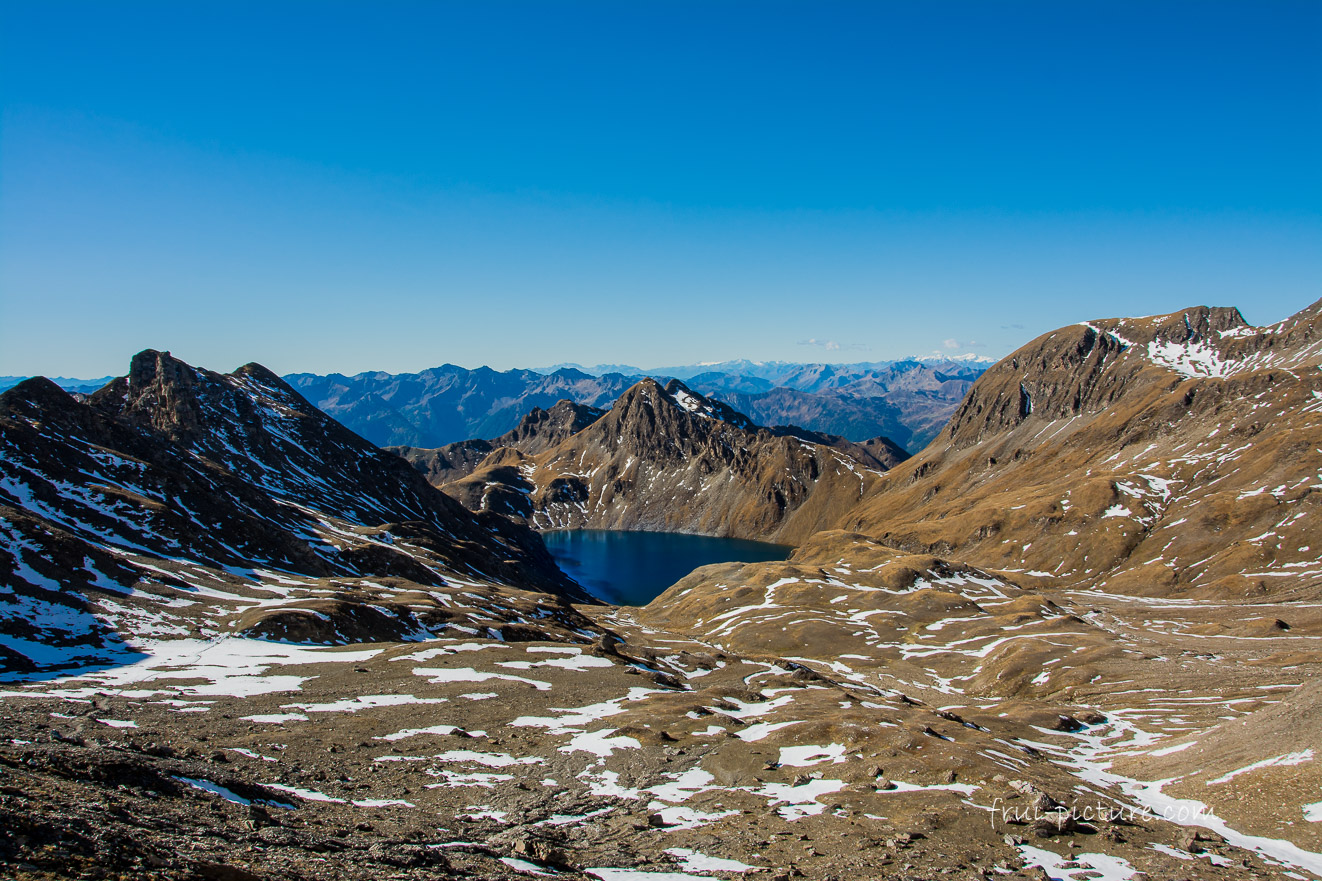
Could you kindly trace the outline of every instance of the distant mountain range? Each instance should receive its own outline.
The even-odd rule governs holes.
[[[549,408],[562,399],[593,407],[608,407],[628,389],[647,376],[663,383],[678,377],[694,392],[728,404],[762,426],[794,425],[859,441],[884,435],[913,453],[938,433],[968,389],[989,365],[978,360],[912,360],[847,365],[736,361],[661,370],[595,373],[564,365],[549,371],[474,369],[446,365],[411,374],[363,373],[354,376],[295,374],[284,377],[309,400],[342,423],[378,445],[434,448],[464,440],[495,437],[511,430],[535,407]]]
[[[89,379],[83,379],[63,377],[48,377],[50,381],[66,391],[73,393],[90,394],[103,387],[116,377],[106,376],[101,378]],[[0,376],[0,392],[7,390],[30,378],[26,376]]]
[[[613,373],[633,375],[664,376],[688,380],[706,373],[725,373],[767,380],[778,386],[793,387],[797,377],[804,374],[806,368],[832,368],[854,373],[872,370],[884,370],[897,363],[944,364],[962,364],[990,366],[998,360],[968,353],[961,355],[930,357],[910,357],[881,361],[834,364],[778,361],[758,361],[740,359],[684,365],[644,368],[623,364],[602,364],[587,366],[574,362],[565,362],[547,367],[530,368],[539,373],[548,374],[567,368],[597,376]]]

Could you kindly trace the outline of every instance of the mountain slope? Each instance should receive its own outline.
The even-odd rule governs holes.
[[[638,613],[640,623],[739,654],[767,651],[881,697],[901,691],[943,707],[950,721],[1002,732],[999,780],[1045,762],[1070,771],[1075,792],[1116,785],[1145,809],[1136,819],[1176,818],[1194,828],[1169,853],[1184,861],[1220,861],[1211,849],[1228,841],[1315,874],[1322,870],[1322,832],[1314,821],[1320,771],[1315,759],[1322,620],[1317,601],[1322,589],[1322,302],[1277,325],[1253,329],[1232,309],[1193,308],[1173,315],[1093,321],[1042,335],[985,373],[929,448],[871,482],[868,496],[839,519],[840,529],[817,532],[783,562],[700,568]],[[1013,784],[1010,806],[1035,817],[1052,802],[1032,789]]]
[[[1308,821],[1319,783],[1313,756],[1322,616],[1316,602],[1192,602],[1088,590],[1049,591],[1054,581],[897,549],[863,533],[815,532],[785,563],[717,565],[694,573],[645,610],[581,606],[485,579],[487,567],[535,568],[533,537],[511,526],[494,542],[401,462],[376,468],[373,450],[253,367],[222,378],[147,352],[125,380],[88,405],[37,381],[0,400],[0,463],[12,559],[0,555],[6,688],[0,694],[0,771],[14,783],[0,788],[0,862],[18,879],[118,876],[172,879],[512,877],[687,878],[760,872],[776,877],[1297,878],[1322,872],[1322,828]],[[859,468],[847,454],[765,429],[681,384],[640,383],[593,423],[531,457],[511,448],[492,451],[482,469],[506,469],[513,499],[584,489],[583,505],[539,508],[533,514],[661,515],[810,530],[889,478]],[[961,421],[961,450],[977,452],[1058,409],[1080,424],[1132,406],[1135,396],[1170,403],[1146,365],[1107,377],[1122,356],[1109,349],[1099,369],[1028,371],[1016,364]],[[1314,364],[1303,323],[1247,350],[1239,359],[1276,371]],[[1189,338],[1175,354],[1169,338],[1156,347],[1170,363],[1212,363]],[[122,642],[57,626],[65,621],[119,624]],[[1190,814],[1170,797],[1211,800],[1224,817]],[[1075,472],[1038,473],[1030,456],[1017,478],[1044,483]],[[420,568],[420,576],[379,574],[385,559]],[[786,511],[768,520],[767,490],[783,492]],[[374,518],[415,514],[422,520],[374,525]],[[517,442],[557,428],[543,420]],[[346,650],[293,643],[363,643]],[[1230,321],[1225,339],[1249,338]]]
[[[496,450],[469,476],[443,487],[472,510],[491,510],[526,518],[539,528],[597,528],[675,531],[793,543],[809,535],[836,512],[856,502],[881,469],[905,456],[895,447],[843,452],[784,433],[764,429],[728,406],[697,394],[676,379],[664,386],[649,378],[632,387],[602,418],[546,451],[532,456],[512,447]]]
[[[190,367],[164,353],[148,351],[134,357],[130,371],[82,403],[44,379],[28,380],[0,396],[0,572],[4,586],[0,636],[12,663],[69,662],[119,642],[114,629],[122,624],[164,632],[196,626],[170,610],[196,604],[189,594],[212,596],[222,619],[245,594],[287,595],[289,581],[384,576],[432,586],[461,581],[511,584],[580,597],[532,532],[495,515],[473,515],[434,488],[398,457],[379,450],[319,412],[269,371],[252,364],[224,376]]]
[[[1201,308],[1155,318],[1096,321],[1062,329],[1037,339],[991,369],[978,381],[935,444],[880,482],[871,496],[840,523],[898,547],[951,554],[981,565],[1049,573],[1062,582],[1133,591],[1221,596],[1309,589],[1322,582],[1317,510],[1322,486],[1322,303],[1266,329],[1248,327],[1236,310]]]

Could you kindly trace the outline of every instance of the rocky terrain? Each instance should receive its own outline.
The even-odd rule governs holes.
[[[472,442],[438,450],[399,449],[428,478],[471,510],[505,514],[541,529],[592,528],[686,532],[793,544],[818,530],[829,517],[858,501],[878,474],[908,457],[903,450],[881,438],[866,446],[794,428],[764,429],[726,405],[697,394],[676,379],[663,386],[647,378],[628,390],[608,411],[577,432],[569,432],[595,414],[564,401],[544,416],[537,410],[507,437],[491,442],[492,452],[470,469]]]
[[[647,375],[664,382],[677,377],[695,392],[729,404],[763,426],[793,425],[858,441],[885,435],[915,453],[938,432],[974,380],[988,366],[982,362],[962,360],[907,360],[849,365],[735,362],[647,371],[621,366],[585,370],[567,366],[547,371],[470,369],[447,365],[413,374],[363,373],[355,376],[295,374],[284,378],[320,408],[366,438],[378,444],[432,449],[474,438],[491,438],[513,429],[532,408],[550,408],[560,400],[604,408]]]
[[[1111,783],[1149,807],[1183,811],[1234,841],[1271,848],[1317,875],[1322,851],[1322,771],[1315,765],[1318,664],[1322,663],[1316,489],[1322,488],[1320,303],[1270,328],[1249,328],[1235,310],[1192,309],[1176,315],[1091,322],[1043,336],[988,371],[974,386],[940,437],[922,453],[876,479],[864,501],[800,547],[787,563],[700,569],[640,612],[640,620],[736,651],[799,649],[798,661],[828,675],[883,689],[905,688],[964,713],[987,707],[1013,718],[1016,707],[1048,707],[1083,723],[1087,712],[1110,721],[1076,725],[1028,744],[1072,769],[1084,784]]]
[[[771,432],[681,383],[643,382],[578,431],[568,409],[532,420],[463,479],[489,497],[483,514],[464,511],[400,458],[366,445],[256,366],[219,376],[146,352],[121,379],[82,402],[37,379],[0,396],[4,674],[0,674],[0,862],[14,879],[590,878],[599,881],[684,881],[739,878],[1102,879],[1322,878],[1322,767],[1316,763],[1322,624],[1313,488],[1318,482],[1319,304],[1272,328],[1247,328],[1232,309],[1090,323],[1042,337],[984,374],[930,447],[887,471],[866,469],[842,451]],[[712,523],[804,524],[789,561],[702,567],[643,609],[581,603],[546,564],[536,534],[494,511],[498,467],[522,499],[582,481],[583,503],[530,511],[645,517],[602,501],[634,478],[643,510],[716,480],[756,487],[737,506],[711,502]],[[758,497],[813,471],[816,489],[780,520]]]

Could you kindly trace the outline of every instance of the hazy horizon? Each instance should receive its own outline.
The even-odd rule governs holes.
[[[886,358],[808,357],[797,359],[766,359],[734,358],[645,366],[620,363],[602,363],[588,364],[581,361],[561,361],[550,364],[531,365],[518,363],[498,367],[488,363],[462,364],[446,359],[412,369],[389,370],[373,367],[351,370],[330,369],[318,371],[302,369],[276,370],[279,375],[314,374],[324,375],[335,374],[350,376],[368,373],[414,374],[447,366],[455,366],[466,370],[491,369],[501,373],[520,370],[549,373],[562,368],[574,368],[597,376],[607,371],[674,375],[673,371],[687,371],[696,368],[738,364],[803,366],[822,365],[846,367],[914,361],[934,362],[945,361],[994,364],[1035,338],[1025,339],[1001,356],[993,356],[975,352],[935,351],[928,354],[909,353]],[[25,377],[44,376],[56,381],[81,382],[117,377],[125,374],[130,360],[140,349],[124,355],[118,368],[101,373],[70,374],[29,372],[0,374],[0,380],[13,380]],[[226,366],[194,361],[169,347],[149,346],[145,348],[168,352],[196,367],[224,373],[249,363],[258,363],[273,369],[261,359],[251,359]],[[1266,326],[1287,318],[1308,307],[1309,303],[1270,322],[1248,322],[1256,326]],[[1131,316],[1106,316],[1142,318],[1146,316],[1135,314]]]
[[[497,372],[526,371],[547,374],[563,369],[575,369],[588,374],[600,376],[608,372],[675,376],[677,371],[685,374],[698,375],[699,369],[746,364],[757,366],[784,366],[788,367],[825,365],[842,368],[881,365],[911,361],[938,363],[943,361],[990,364],[995,361],[970,354],[946,356],[911,356],[873,361],[751,361],[747,359],[736,359],[681,365],[655,365],[646,367],[621,364],[602,364],[586,365],[574,362],[563,362],[551,365],[533,366],[518,366],[501,369]],[[97,376],[74,376],[35,374],[0,374],[0,382],[13,381],[40,375],[60,384],[84,383],[112,379],[125,374],[125,369]],[[454,366],[464,370],[497,369],[484,364],[474,365],[460,365],[445,362],[411,371],[383,371],[370,369],[349,374],[339,371],[331,371],[320,375],[337,374],[349,376],[374,373],[415,374],[448,366]],[[227,372],[231,369],[195,363],[193,366],[219,372]],[[311,371],[294,370],[282,375],[311,375]],[[688,375],[681,375],[677,378],[685,379]]]

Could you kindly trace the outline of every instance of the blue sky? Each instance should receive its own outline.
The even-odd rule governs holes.
[[[35,0],[0,6],[0,374],[99,375],[123,371],[132,352],[152,346],[218,370],[257,360],[279,371],[417,370],[445,362],[503,368],[571,361],[657,365],[732,358],[856,361],[945,352],[1001,356],[1052,327],[1089,318],[1171,311],[1191,304],[1238,305],[1252,323],[1272,323],[1322,297],[1322,3],[1256,2],[562,3],[69,3]]]

